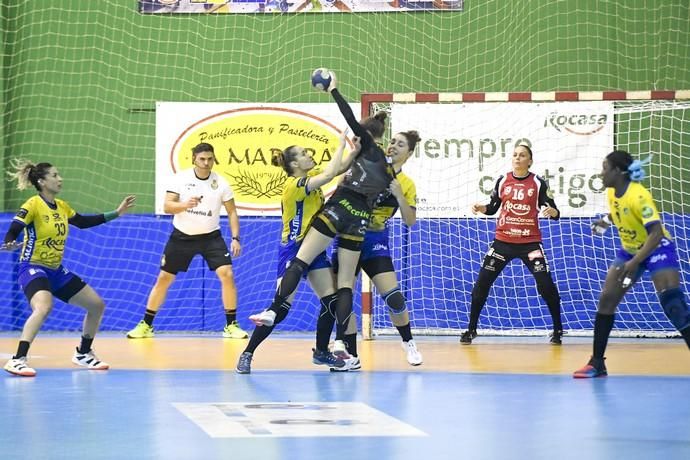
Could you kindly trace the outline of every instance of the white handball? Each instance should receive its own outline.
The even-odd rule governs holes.
[[[318,90],[323,91],[327,91],[332,81],[332,75],[329,69],[323,68],[319,68],[314,70],[311,76],[311,81],[312,87]]]

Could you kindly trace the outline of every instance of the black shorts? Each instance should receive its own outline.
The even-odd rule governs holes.
[[[532,274],[543,272],[549,273],[549,267],[543,249],[541,242],[525,243],[506,243],[495,239],[485,256],[482,266],[482,269],[494,272],[500,272],[512,259],[519,258],[526,265]]]
[[[192,260],[198,253],[202,256],[206,262],[210,270],[216,270],[218,267],[232,264],[231,256],[226,243],[222,237],[220,230],[215,231],[207,234],[197,235],[188,235],[174,229],[165,247],[160,266],[161,270],[173,274],[187,271]]]
[[[312,225],[319,231],[324,227],[329,230],[328,234],[339,236],[339,245],[347,249],[358,250],[364,238],[371,214],[371,209],[368,204],[365,196],[343,188],[338,188],[334,194],[326,203],[320,213],[316,216]]]

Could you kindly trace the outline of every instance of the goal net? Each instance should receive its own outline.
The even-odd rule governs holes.
[[[608,211],[600,175],[603,157],[614,148],[627,150],[637,158],[652,157],[644,184],[651,190],[667,227],[677,243],[683,272],[687,274],[690,245],[686,212],[690,177],[690,103],[687,92],[653,93],[626,93],[371,94],[363,96],[363,112],[372,113],[381,110],[390,112],[390,134],[415,128],[423,139],[403,170],[417,182],[417,225],[408,229],[398,217],[391,220],[393,258],[410,313],[412,328],[418,334],[457,334],[467,327],[473,285],[486,251],[493,240],[496,216],[473,216],[469,207],[474,203],[486,204],[497,177],[511,170],[511,154],[516,144],[529,143],[535,155],[531,171],[547,178],[562,216],[558,221],[540,219],[545,251],[562,299],[562,320],[567,334],[591,334],[599,294],[608,267],[620,242],[615,229],[602,236],[591,235],[590,224],[594,218]],[[493,286],[479,321],[480,334],[523,335],[545,334],[552,329],[547,307],[537,292],[533,277],[518,259],[509,264]],[[648,274],[626,296],[618,310],[614,334],[636,336],[670,335],[676,332],[661,310]],[[395,332],[383,300],[367,282],[364,292],[371,292],[370,301],[364,303],[365,336]]]

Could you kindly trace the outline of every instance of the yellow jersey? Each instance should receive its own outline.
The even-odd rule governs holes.
[[[607,197],[612,220],[617,228],[624,251],[634,255],[643,245],[648,236],[646,225],[656,222],[662,222],[650,192],[642,184],[635,182],[630,182],[626,191],[620,198],[616,197],[614,188],[607,188]],[[665,238],[671,239],[670,233],[662,226]]]
[[[367,231],[383,231],[388,221],[397,212],[399,205],[397,200],[389,191],[387,196],[381,202],[377,204],[372,213]],[[406,201],[412,208],[416,207],[416,187],[413,180],[408,176],[402,172],[396,174],[396,178],[400,184]]]
[[[309,228],[311,221],[324,204],[324,196],[320,187],[314,190],[308,188],[309,178],[317,175],[322,172],[316,168],[313,168],[306,177],[288,177],[283,190],[281,202],[283,230],[282,228],[281,244],[285,244],[289,242],[300,242],[304,237]]]
[[[63,200],[56,199],[54,204],[49,204],[39,195],[35,195],[26,201],[15,216],[14,220],[24,225],[24,237],[19,262],[41,265],[53,269],[57,268],[61,265],[64,253],[65,244],[69,231],[69,225],[68,220],[76,214],[75,210]]]

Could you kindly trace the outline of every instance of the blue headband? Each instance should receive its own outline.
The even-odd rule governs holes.
[[[650,163],[653,155],[649,155],[646,159],[642,160],[634,160],[629,166],[627,170],[632,181],[638,182],[644,179],[646,174],[643,166]]]

